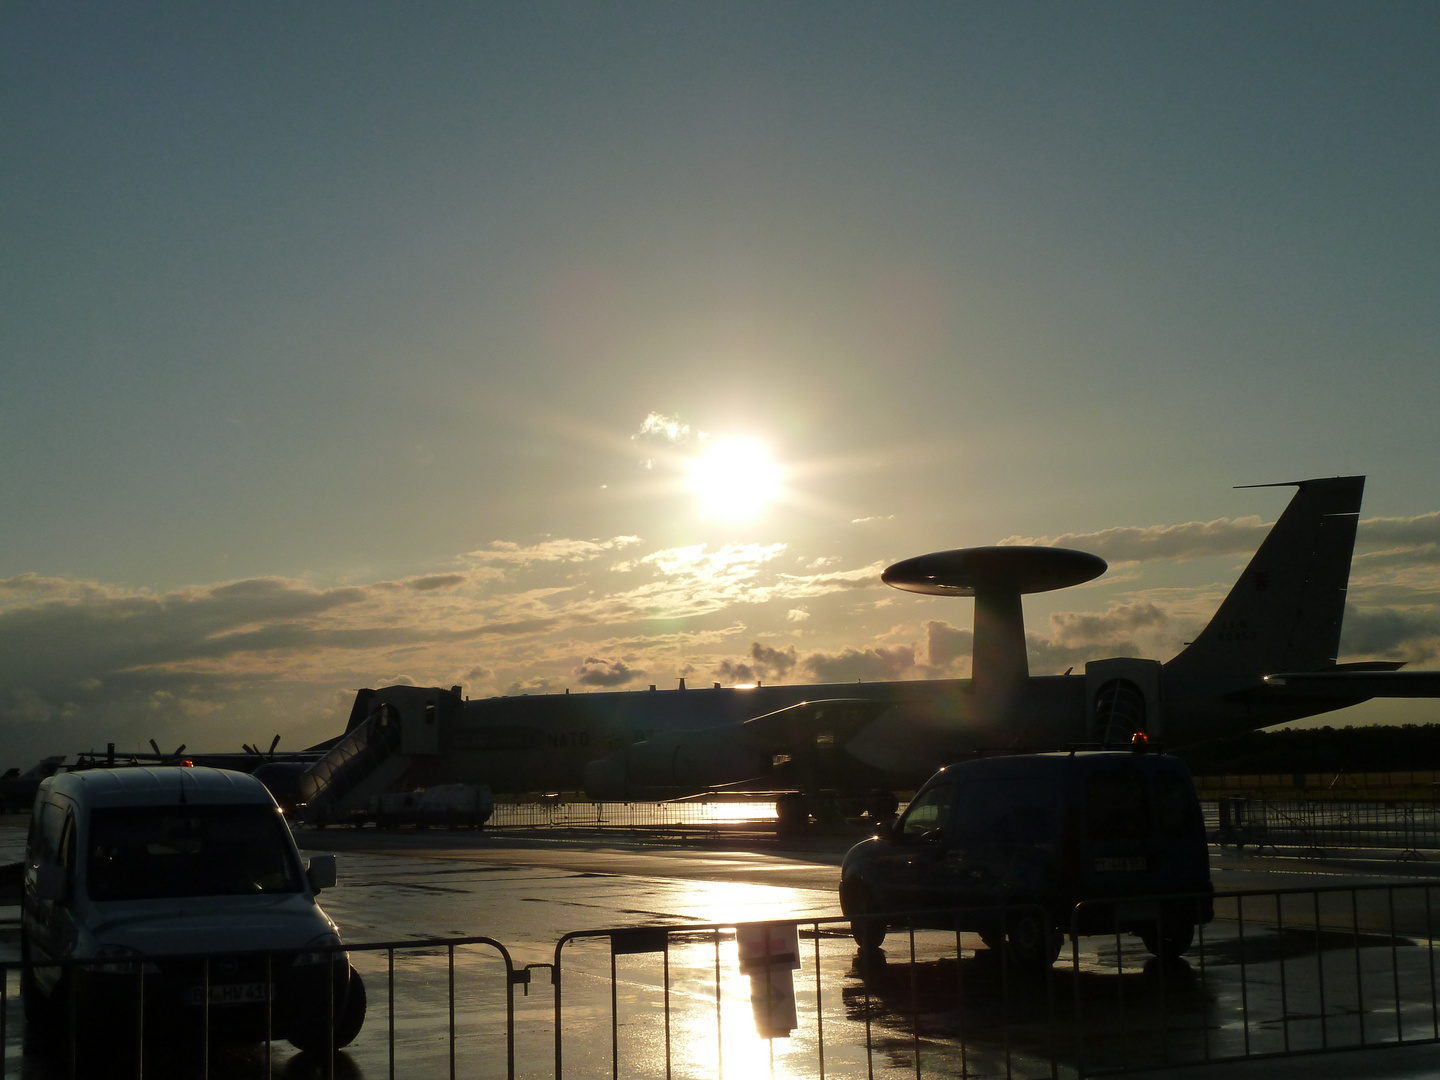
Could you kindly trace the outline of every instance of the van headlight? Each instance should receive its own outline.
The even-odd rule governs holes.
[[[89,968],[97,973],[126,975],[145,974],[159,974],[159,968],[154,962],[142,959],[143,954],[131,947],[115,944],[103,944],[96,949],[95,958],[98,962]]]
[[[294,966],[318,964],[343,960],[348,961],[348,955],[343,949],[343,944],[338,935],[333,932],[327,932],[308,941],[292,962]]]

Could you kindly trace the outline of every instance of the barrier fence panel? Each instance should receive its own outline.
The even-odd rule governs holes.
[[[455,1076],[515,1077],[514,991],[529,975],[516,969],[505,946],[487,937],[452,937],[317,948],[302,952],[148,957],[136,954],[89,961],[1,964],[0,1043],[5,1049],[1,1076],[56,1078],[83,1077],[270,1076],[274,1069],[296,1070],[313,1077]],[[27,1023],[19,1006],[21,982],[37,978],[47,986],[60,979],[49,1008],[33,1008]],[[346,1030],[355,1020],[356,994],[364,1005],[364,1022],[358,1033]],[[293,1023],[308,1007],[314,1010],[304,1030]],[[343,1051],[326,1054],[326,1045],[345,1043]],[[318,969],[318,980],[304,978],[306,967]]]
[[[553,981],[556,1077],[908,1077],[1057,1077],[1059,1073],[1054,973],[1040,965],[1022,965],[985,945],[977,933],[932,927],[956,920],[951,912],[925,918],[923,927],[903,918],[881,947],[859,948],[845,918],[784,923],[661,927],[572,933],[556,944]],[[997,923],[1041,908],[982,909]],[[764,952],[746,944],[759,930],[768,947]]]
[[[1071,964],[1075,1069],[1087,1076],[1151,1068],[1440,1041],[1440,1001],[1436,994],[1436,956],[1432,932],[1436,883],[1415,884],[1218,893],[1214,896],[1215,921],[1196,928],[1194,943],[1180,957],[1166,961],[1150,956],[1136,939],[1123,934],[1088,939],[1095,953],[1087,962],[1076,947]],[[1075,909],[1074,921],[1113,922],[1122,905],[1130,916],[1147,903],[1161,933],[1184,907],[1173,898],[1086,902]]]

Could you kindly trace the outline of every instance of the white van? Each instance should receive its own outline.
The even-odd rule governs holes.
[[[283,1037],[304,1051],[347,1045],[359,1032],[365,1013],[365,989],[344,951],[335,925],[315,901],[315,894],[336,882],[334,856],[315,856],[306,867],[274,799],[260,782],[244,774],[204,767],[98,769],[59,774],[41,783],[32,812],[22,899],[22,959],[27,1041],[38,1047],[58,1042],[74,1009],[80,1048],[106,1046],[109,1055],[143,1029],[145,1043],[186,1042],[205,1031],[210,1042],[243,1042]]]

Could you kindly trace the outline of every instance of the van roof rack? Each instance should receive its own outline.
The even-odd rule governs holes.
[[[1066,748],[1071,756],[1080,751],[1129,751],[1137,754],[1150,753],[1164,753],[1164,744],[1141,733],[1136,733],[1129,742],[1076,742],[1067,744]]]

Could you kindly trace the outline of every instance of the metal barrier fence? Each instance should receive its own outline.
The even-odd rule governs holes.
[[[1215,921],[1197,928],[1188,948],[1184,911],[1200,897],[1157,897],[1086,903],[1073,912],[1070,928],[1149,922],[1163,953],[1166,936],[1184,955],[1166,960],[1151,955],[1134,936],[1115,932],[1075,937],[1055,967],[1012,962],[1009,943],[965,929],[934,930],[935,917],[893,920],[887,948],[857,949],[844,919],[799,922],[793,1032],[786,1040],[761,1040],[756,1033],[773,1004],[769,982],[745,986],[735,926],[685,926],[574,933],[556,945],[554,980],[556,1077],[781,1075],[825,1077],[930,1076],[1049,1078],[1099,1076],[1179,1066],[1440,1041],[1440,1002],[1432,927],[1436,884],[1217,893]],[[608,964],[608,992],[571,1011],[573,968],[581,965],[604,982]],[[1018,909],[956,912],[943,917],[962,927],[1008,924]]]
[[[484,1074],[516,1077],[515,986],[529,987],[530,969],[516,966],[507,947],[492,938],[478,936],[415,939],[313,948],[302,952],[150,957],[129,954],[85,961],[0,963],[0,1076],[67,1078],[99,1075],[131,1078],[212,1075],[270,1077],[274,1069],[299,1057],[305,1075],[330,1079],[355,1075],[358,1060],[368,1077],[477,1075],[476,1063],[485,1062]],[[22,1027],[16,1001],[27,995],[25,983],[48,972],[61,977],[55,999],[41,1009],[33,1002]],[[319,978],[297,986],[293,981],[301,965],[319,969]],[[346,1031],[357,991],[363,1027]],[[491,953],[492,968],[486,969],[478,952]]]
[[[1208,835],[1223,845],[1293,848],[1316,856],[1339,849],[1395,850],[1400,858],[1421,859],[1420,850],[1440,850],[1440,803],[1411,801],[1267,800],[1242,797],[1228,797],[1202,803]]]
[[[236,1051],[207,1033],[235,1003],[279,1004],[282,979],[272,979],[277,956],[250,956],[267,967],[258,991],[234,988],[233,957],[203,961],[190,996],[206,1018],[198,1032],[145,1009],[162,998],[147,959],[131,955],[66,968],[97,968],[134,985],[133,1039],[101,1038],[75,1018],[58,1055],[42,1058],[20,1052],[19,963],[4,964],[0,992],[3,1075],[42,1078],[83,1075],[98,1048],[120,1076],[422,1076],[687,1077],[930,1077],[1080,1078],[1210,1062],[1440,1042],[1439,966],[1432,929],[1438,883],[1216,893],[1214,922],[1198,927],[1188,946],[1184,896],[1086,902],[1072,911],[1068,929],[1149,928],[1149,943],[1184,955],[1166,961],[1150,955],[1137,938],[1110,930],[1073,938],[1054,966],[1029,960],[998,931],[1041,908],[980,909],[892,918],[882,946],[858,948],[844,918],[810,919],[795,923],[683,925],[582,931],[565,935],[540,962],[519,964],[503,944],[484,937],[391,941],[348,946],[349,960],[368,988],[369,1018],[357,1037],[337,1056],[313,1049],[295,1066],[296,1052],[279,1041],[287,1020],[277,1011],[258,1041]],[[549,968],[552,995],[532,991],[532,971]],[[331,989],[325,1038],[342,1023]],[[67,994],[64,1005],[78,1017],[86,1002]]]

